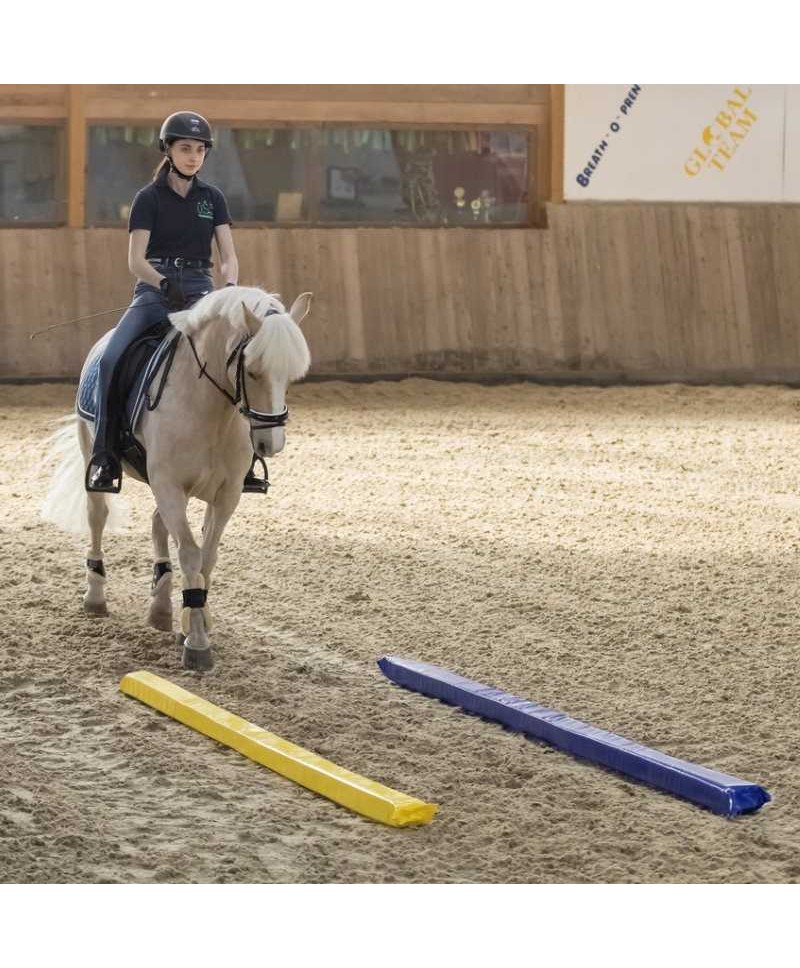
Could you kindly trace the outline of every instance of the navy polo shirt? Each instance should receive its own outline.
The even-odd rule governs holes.
[[[129,232],[135,229],[145,229],[151,232],[146,252],[146,258],[182,257],[188,259],[211,259],[211,244],[216,226],[232,223],[225,197],[219,189],[201,181],[195,176],[185,199],[171,188],[167,180],[166,166],[154,181],[137,192],[131,207],[128,226]]]

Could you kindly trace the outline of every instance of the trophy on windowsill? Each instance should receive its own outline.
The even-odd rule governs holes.
[[[463,187],[459,186],[453,190],[453,199],[451,207],[451,217],[453,222],[457,224],[466,222],[469,217],[466,198],[466,192]]]

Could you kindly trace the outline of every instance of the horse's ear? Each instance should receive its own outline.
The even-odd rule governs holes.
[[[250,311],[244,302],[242,302],[243,318],[245,327],[251,337],[256,335],[262,324],[262,320]]]
[[[296,324],[300,324],[305,317],[310,312],[313,295],[311,292],[305,292],[298,296],[292,304],[289,314]]]

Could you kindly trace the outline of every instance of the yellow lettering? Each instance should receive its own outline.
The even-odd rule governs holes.
[[[712,123],[703,129],[701,137],[703,145],[712,150],[708,154],[696,147],[684,165],[684,173],[691,177],[698,175],[706,164],[710,164],[720,171],[724,171],[726,162],[731,160],[739,145],[747,135],[752,124],[758,120],[758,116],[744,104],[752,93],[752,88],[735,87],[734,92],[738,99],[731,97],[727,99],[725,109],[719,112]],[[721,130],[715,131],[714,124]],[[725,141],[725,134],[730,139]]]
[[[758,120],[758,117],[747,107],[742,113],[741,117],[737,119],[737,124],[740,126],[750,127],[752,123]]]

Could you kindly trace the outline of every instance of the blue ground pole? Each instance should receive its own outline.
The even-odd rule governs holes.
[[[714,812],[728,817],[755,811],[771,799],[770,794],[759,785],[673,757],[570,717],[562,713],[468,679],[428,663],[386,655],[377,663],[388,678],[399,685],[500,723],[510,729],[544,741],[559,749],[705,807]]]

